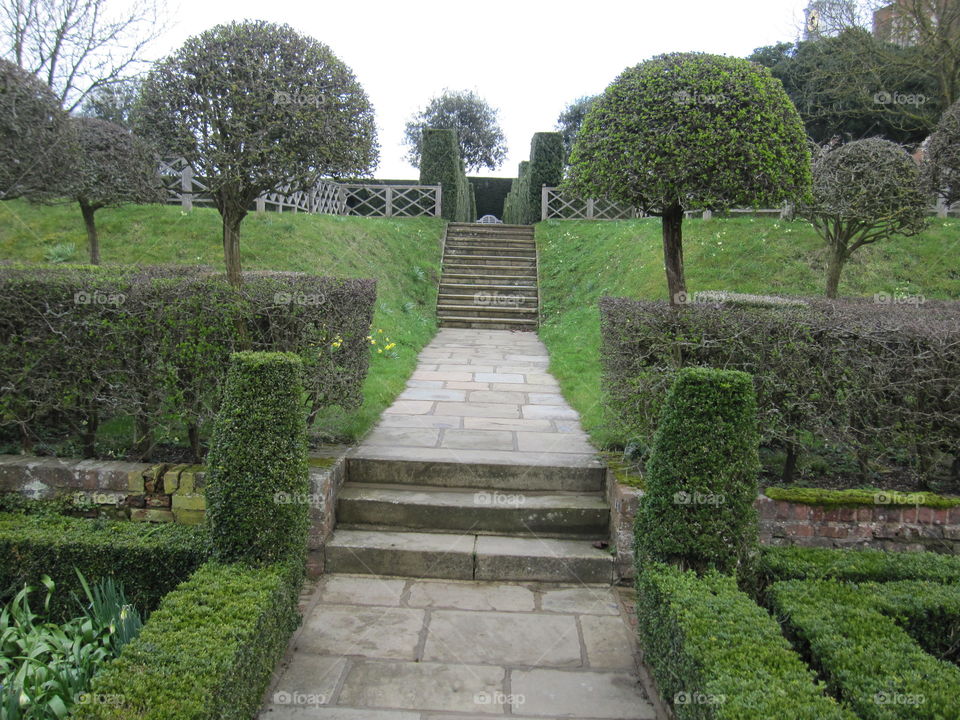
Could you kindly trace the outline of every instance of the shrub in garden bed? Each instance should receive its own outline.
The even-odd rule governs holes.
[[[956,653],[955,641],[960,635],[960,586],[914,581],[858,585],[836,581],[792,580],[776,583],[770,589],[771,603],[825,678],[832,691],[852,707],[863,720],[940,720],[955,716],[960,696],[960,667],[931,655]]]
[[[637,580],[637,606],[641,643],[662,695],[672,703],[677,720],[774,720],[857,720],[855,715],[826,694],[813,673],[785,639],[776,620],[737,588],[735,579],[712,571],[702,576],[655,562],[641,567]]]
[[[877,482],[877,473],[897,473],[911,483],[942,491],[960,492],[960,322],[960,302],[927,302],[916,306],[853,300],[809,300],[806,305],[763,305],[726,302],[690,304],[674,308],[663,302],[603,298],[600,303],[603,340],[604,387],[611,416],[618,419],[620,435],[648,443],[658,425],[666,393],[677,371],[684,366],[707,366],[746,371],[754,375],[763,445],[784,452],[784,463],[776,472],[787,483],[794,478],[800,454],[826,446],[850,455],[854,470],[847,483]]]
[[[93,584],[111,576],[123,583],[129,602],[146,612],[153,610],[163,596],[191,574],[209,555],[208,535],[203,527],[89,520],[51,515],[0,514],[0,594],[9,599],[25,585],[39,585],[45,574],[53,579],[59,590],[52,598],[50,612],[53,619],[67,619],[76,608],[70,597],[71,593],[82,594],[82,588],[75,573],[78,568]]]
[[[794,547],[761,547],[758,564],[765,586],[779,580],[832,579],[859,582],[883,582],[905,580],[925,580],[935,582],[960,584],[960,557],[931,552],[887,552],[869,549],[846,550]]]
[[[289,636],[298,623],[297,604],[298,580],[288,563],[253,569],[245,564],[226,565],[207,563],[187,581],[165,597],[137,638],[126,647],[121,655],[94,678],[90,693],[115,699],[111,704],[81,704],[74,716],[80,720],[129,720],[140,718],[155,720],[248,720],[255,715],[275,665],[284,652]]]
[[[757,514],[752,505],[757,497],[758,443],[755,394],[750,376],[741,372],[686,367],[679,372],[667,398],[647,469],[645,494],[640,501],[635,521],[637,560],[641,566],[651,560],[673,563],[702,570],[710,567],[728,571],[733,570],[749,556],[758,540]]]
[[[247,273],[243,289],[232,288],[223,277],[197,268],[32,268],[14,266],[0,268],[0,335],[7,339],[0,349],[0,424],[17,429],[26,452],[43,431],[63,427],[81,438],[85,456],[94,457],[97,427],[110,418],[133,417],[136,431],[131,441],[136,456],[149,456],[158,429],[171,426],[188,436],[196,462],[203,452],[201,431],[211,420],[219,404],[221,375],[230,353],[240,349],[294,352],[304,360],[304,416],[311,420],[322,406],[357,407],[369,361],[368,336],[376,293],[374,281],[321,278],[298,273]]]

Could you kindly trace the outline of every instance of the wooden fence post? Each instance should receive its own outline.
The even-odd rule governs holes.
[[[435,206],[434,217],[441,217],[442,213],[442,185],[437,185],[435,188]]]
[[[549,191],[545,183],[543,184],[541,190],[541,220],[547,220],[549,216]]]
[[[191,165],[186,165],[181,172],[181,207],[183,211],[188,211],[192,210],[192,203],[193,169]]]
[[[943,197],[937,195],[936,212],[938,218],[944,218],[948,217],[949,208],[946,203]]]
[[[702,220],[706,221],[710,221],[713,217],[713,212],[709,209],[705,209],[702,214]]]
[[[594,219],[595,203],[593,198],[589,198],[587,202],[586,218],[591,220]]]
[[[392,217],[393,211],[393,188],[388,185],[385,190],[385,217]]]
[[[257,197],[255,203],[255,209],[258,214],[261,214],[265,212],[265,199],[263,195]]]

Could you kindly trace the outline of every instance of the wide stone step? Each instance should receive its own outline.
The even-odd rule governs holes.
[[[401,486],[395,485],[347,484],[339,492],[337,507],[338,525],[397,530],[460,531],[484,534],[526,535],[544,537],[603,539],[609,534],[609,508],[601,495],[567,494],[521,491],[506,492],[476,489],[440,489],[429,486]]]
[[[593,547],[589,540],[572,540],[479,535],[459,533],[428,533],[338,529],[325,547],[326,572],[333,573],[374,574],[406,577],[501,581],[523,581],[581,583],[610,583],[614,581],[613,558],[608,552]]]
[[[444,265],[461,263],[473,266],[484,265],[506,265],[519,267],[536,268],[536,261],[535,257],[526,257],[503,255],[482,255],[460,254],[451,253],[448,251],[444,256],[443,261]]]
[[[447,283],[441,282],[439,288],[440,294],[461,294],[468,293],[472,294],[481,293],[488,294],[505,293],[509,295],[516,294],[532,297],[537,297],[537,288],[535,284],[516,284],[504,285],[483,282],[467,283]]]
[[[498,273],[482,274],[453,271],[444,271],[441,277],[440,287],[464,284],[488,288],[495,287],[514,286],[531,288],[536,288],[536,276],[508,275]]]
[[[536,254],[536,249],[533,243],[527,245],[511,244],[504,243],[498,244],[484,243],[484,244],[460,242],[452,243],[448,241],[445,246],[445,252],[449,255],[466,255],[470,256],[485,255],[492,255],[496,256],[505,255],[528,258],[534,258]]]
[[[479,305],[473,306],[451,305],[440,304],[437,309],[438,317],[484,318],[511,319],[519,319],[536,318],[538,314],[538,307],[509,307],[488,305],[488,306]]]
[[[519,293],[479,292],[467,293],[441,292],[438,297],[438,306],[491,306],[505,308],[536,308],[538,301],[536,295],[527,296]]]
[[[498,330],[526,330],[535,331],[539,325],[537,320],[497,318],[488,318],[461,316],[439,316],[439,327],[444,328]]]
[[[498,263],[487,264],[463,261],[445,262],[443,266],[444,273],[476,275],[507,276],[518,276],[536,279],[536,265],[531,265],[523,267]]]
[[[445,453],[450,457],[443,459],[427,459],[423,457],[427,453],[418,448],[386,447],[361,447],[354,451],[354,456],[347,459],[347,482],[352,483],[395,484],[452,488],[491,490],[599,493],[604,491],[606,471],[598,461],[578,458],[574,460],[567,454],[539,453],[517,465],[515,453],[504,451],[430,449],[430,454],[439,455]],[[521,429],[523,421],[490,420],[509,428],[511,422]]]

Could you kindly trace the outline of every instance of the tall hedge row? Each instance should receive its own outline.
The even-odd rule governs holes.
[[[129,415],[135,419],[135,449],[147,456],[158,428],[174,426],[187,434],[197,456],[201,450],[200,430],[212,419],[220,403],[220,387],[230,353],[243,349],[293,352],[303,360],[304,412],[310,419],[323,405],[357,406],[370,357],[367,341],[375,298],[374,281],[321,278],[298,273],[246,273],[243,289],[232,288],[223,277],[198,268],[7,268],[0,269],[0,414],[0,424],[17,429],[26,452],[39,437],[81,436],[85,456],[94,456],[97,427],[106,420]]]
[[[487,215],[493,215],[500,219],[504,218],[504,203],[513,183],[512,179],[504,178],[471,177],[467,179],[474,188],[476,199],[476,213],[478,218]]]
[[[755,376],[762,443],[785,452],[783,474],[788,480],[802,452],[829,447],[850,457],[854,474],[867,475],[887,467],[905,468],[933,489],[960,491],[960,302],[928,302],[918,306],[879,304],[865,300],[812,300],[805,303],[754,306],[728,303],[692,304],[672,308],[664,302],[603,298],[600,303],[605,396],[619,436],[647,442],[656,430],[667,391],[680,367],[704,366],[745,371]]]
[[[563,178],[564,159],[562,135],[558,132],[538,132],[532,137],[529,161],[521,162],[518,177],[513,184],[505,202],[504,221],[511,224],[531,224],[539,221],[541,214],[541,194],[543,185],[558,186]]]
[[[420,185],[442,185],[442,217],[453,222],[471,222],[477,218],[471,216],[471,190],[460,154],[455,130],[424,128],[423,135],[420,174]]]
[[[521,161],[519,165],[518,176],[513,182],[510,191],[505,198],[503,221],[508,224],[527,224],[528,219],[531,215],[529,186],[530,180],[530,161]]]

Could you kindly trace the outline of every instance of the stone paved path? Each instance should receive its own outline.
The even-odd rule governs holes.
[[[637,677],[634,635],[625,619],[630,610],[630,590],[605,586],[578,586],[426,580],[330,574],[320,580],[306,608],[304,623],[296,635],[260,718],[266,720],[474,720],[500,715],[523,719],[652,719],[658,717]]]
[[[537,465],[596,466],[595,451],[579,424],[579,416],[562,398],[557,381],[546,371],[549,360],[546,349],[535,333],[499,330],[441,329],[431,343],[420,353],[419,364],[404,392],[384,414],[375,429],[356,450],[355,456],[387,459],[468,463],[472,462]]]

